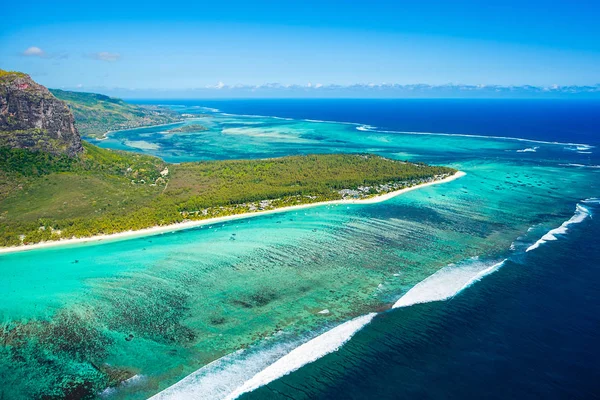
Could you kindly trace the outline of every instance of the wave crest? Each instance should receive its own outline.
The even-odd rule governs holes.
[[[536,147],[521,149],[515,151],[519,153],[530,152],[536,152],[539,147],[535,146]]]
[[[176,399],[234,399],[245,393],[252,391],[292,372],[328,354],[336,351],[349,340],[375,317],[377,313],[370,313],[343,323],[300,345],[296,342],[281,343],[270,348],[263,348],[253,352],[239,351],[215,361],[207,365],[151,398],[155,400]]]
[[[478,257],[474,257],[458,264],[451,264],[441,269],[416,285],[412,288],[395,303],[392,308],[397,308],[410,306],[416,304],[446,300],[451,298],[484,277],[494,272],[504,265],[506,259],[499,262],[493,261],[480,261]]]
[[[563,235],[567,233],[570,225],[580,223],[584,221],[587,217],[591,217],[591,212],[588,208],[581,205],[577,203],[575,212],[573,216],[568,220],[564,222],[557,228],[552,229],[548,232],[532,245],[526,249],[526,253],[537,248],[541,245],[549,241],[554,241],[558,239],[557,235]],[[598,200],[596,199],[588,199],[581,202],[591,202],[591,200]]]

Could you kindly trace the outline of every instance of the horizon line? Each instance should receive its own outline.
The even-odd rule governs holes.
[[[261,84],[225,84],[220,82],[215,85],[208,85],[195,87],[177,88],[169,88],[151,87],[139,88],[115,86],[89,86],[81,84],[73,86],[67,86],[53,87],[56,89],[84,92],[86,90],[99,90],[140,91],[153,91],[157,92],[176,91],[188,92],[195,91],[208,91],[247,90],[253,91],[260,90],[294,90],[317,91],[353,89],[376,90],[399,90],[406,89],[410,90],[445,89],[455,89],[475,91],[483,91],[492,89],[503,90],[525,90],[549,92],[555,91],[574,90],[600,91],[600,83],[581,85],[558,84],[546,85],[516,84],[456,84],[452,83],[436,84],[416,83],[412,84],[390,83],[364,83],[342,84],[315,84],[309,83],[304,85],[298,84],[267,83]]]

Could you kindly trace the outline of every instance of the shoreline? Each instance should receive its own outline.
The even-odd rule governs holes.
[[[458,171],[453,175],[442,179],[413,186],[364,199],[340,200],[334,200],[296,205],[267,210],[211,218],[200,220],[195,220],[161,226],[156,226],[133,231],[132,230],[111,234],[106,234],[98,235],[82,238],[76,238],[42,242],[28,245],[15,246],[9,247],[0,247],[0,254],[14,253],[46,248],[93,242],[104,242],[135,238],[188,229],[223,222],[297,210],[327,205],[374,204],[383,202],[402,194],[425,187],[453,181],[466,175],[464,171]]]

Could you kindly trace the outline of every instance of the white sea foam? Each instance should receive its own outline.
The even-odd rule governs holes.
[[[343,323],[328,331],[304,343],[294,342],[281,342],[270,347],[262,348],[257,351],[240,351],[221,358],[201,368],[177,383],[152,397],[153,400],[179,399],[234,399],[244,393],[254,390],[294,371],[328,354],[336,351],[375,317],[376,313],[371,313]]]
[[[527,152],[536,152],[539,147],[531,147],[533,148],[528,148],[517,150],[515,151],[520,153]]]
[[[545,141],[532,139],[498,136],[490,136],[474,134],[445,133],[441,132],[428,132],[406,131],[382,130],[366,125],[362,125],[355,128],[362,131],[367,131],[383,133],[421,135],[447,136],[456,137],[478,138],[489,139],[510,140],[533,143],[568,146],[576,146],[572,148],[567,146],[568,149],[581,150],[588,150],[593,148],[594,146],[583,144],[552,141]]]
[[[569,143],[568,145],[572,146],[570,147],[566,147],[565,149],[573,151],[587,151],[594,147],[586,144],[577,144]]]
[[[416,304],[446,300],[451,298],[463,290],[484,277],[496,271],[503,265],[506,260],[498,262],[480,261],[478,256],[457,264],[451,264],[443,268],[419,283],[412,288],[393,305],[393,308],[407,307]]]
[[[358,123],[342,121],[319,120],[312,119],[302,119],[302,121],[320,123],[334,124],[353,125],[361,125]]]
[[[589,168],[596,169],[600,168],[600,165],[590,165],[574,163],[569,163],[567,164],[558,164],[561,166],[577,167],[582,168]]]
[[[551,230],[543,236],[536,242],[532,245],[527,248],[526,253],[537,248],[541,245],[549,241],[553,241],[558,239],[557,235],[562,235],[566,234],[568,230],[570,225],[579,223],[583,222],[586,218],[591,216],[591,213],[589,209],[577,203],[575,213],[570,219],[566,221],[559,227]]]
[[[225,356],[202,367],[168,388],[151,397],[152,400],[167,400],[190,399],[219,400],[224,398],[260,371],[287,354],[294,347],[283,343],[275,346],[258,349],[254,351],[250,350],[241,350]]]
[[[310,119],[304,119],[302,120],[307,122],[322,123],[334,123],[336,122],[322,120]]]
[[[328,354],[336,351],[356,333],[371,321],[375,317],[376,313],[371,313],[346,322],[305,343],[293,350],[288,354],[257,374],[229,395],[226,399],[234,399],[245,393],[252,391],[294,371],[307,364],[311,363]]]
[[[375,129],[375,127],[368,125],[361,125],[356,127],[356,129],[360,131],[374,131]]]
[[[238,117],[257,118],[269,118],[282,119],[284,118],[276,117],[271,117],[262,115],[246,114],[239,114],[225,113],[221,113],[221,115],[226,116]]]
[[[589,198],[584,200],[583,199],[582,203],[589,204],[600,204],[600,199],[598,198]]]
[[[222,116],[240,117],[253,118],[273,119],[289,121],[295,121],[295,119],[291,118],[274,116],[270,116],[254,114],[239,114],[225,113],[221,113]]]

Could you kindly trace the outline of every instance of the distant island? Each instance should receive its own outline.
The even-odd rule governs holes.
[[[203,220],[331,201],[356,201],[398,192],[408,188],[439,182],[459,176],[453,168],[393,160],[369,154],[339,154],[296,156],[257,160],[234,160],[169,164],[158,158],[136,153],[103,149],[81,140],[77,129],[79,125],[65,104],[25,74],[0,71],[0,101],[5,105],[0,114],[0,246],[22,246],[41,242],[90,237]],[[199,125],[188,125],[176,129],[197,131]]]
[[[166,132],[170,133],[188,133],[206,131],[208,130],[208,128],[202,125],[196,124],[192,124],[188,125],[185,125],[177,128],[171,129]]]

